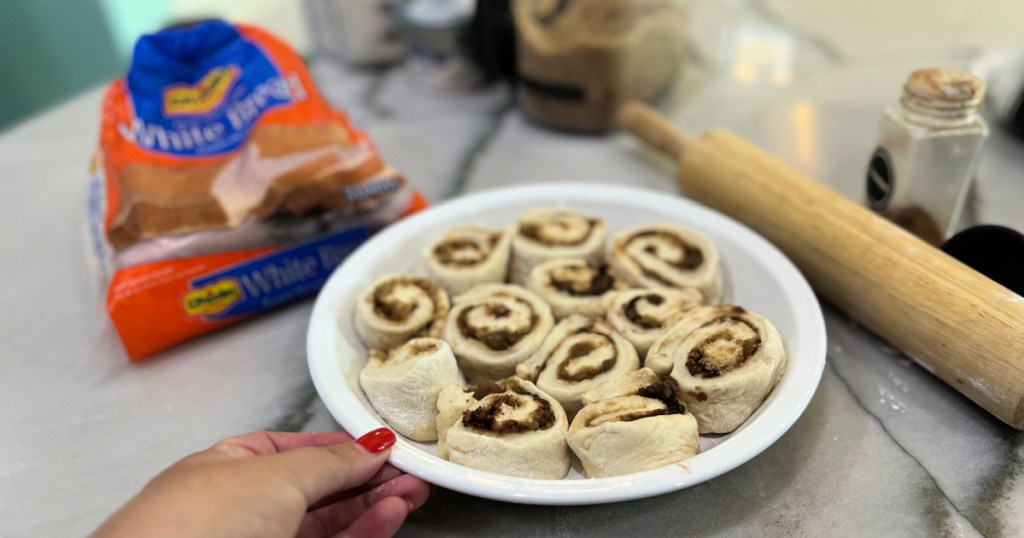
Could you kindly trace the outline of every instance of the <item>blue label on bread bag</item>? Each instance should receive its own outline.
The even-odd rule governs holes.
[[[230,152],[240,146],[257,120],[268,110],[305,99],[305,92],[297,76],[283,76],[259,47],[242,37],[234,27],[219,21],[210,21],[185,29],[174,29],[142,37],[136,45],[127,80],[134,116],[130,125],[117,125],[121,136],[144,149],[180,156],[207,156]]]
[[[190,291],[182,300],[184,309],[188,317],[198,316],[211,320],[257,313],[314,293],[319,290],[330,274],[356,247],[371,235],[367,227],[361,226],[334,233],[253,259],[241,264],[203,276],[190,282]]]

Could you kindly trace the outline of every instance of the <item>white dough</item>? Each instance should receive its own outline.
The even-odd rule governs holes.
[[[700,425],[700,433],[729,433],[739,427],[765,400],[783,373],[787,358],[780,335],[773,325],[764,318],[737,306],[705,307],[690,311],[668,332],[653,345],[647,356],[646,365],[656,372],[663,373],[670,371],[682,390],[684,400]]]
[[[534,355],[519,365],[516,370],[518,376],[536,383],[539,388],[559,401],[569,417],[573,417],[582,406],[581,398],[584,393],[594,388],[607,379],[639,368],[639,359],[633,346],[613,329],[605,319],[574,315],[566,318],[557,324]]]
[[[476,226],[460,226],[448,230],[443,237],[429,245],[424,251],[428,269],[432,277],[451,294],[463,293],[477,284],[486,283],[502,283],[506,280],[510,259],[513,227],[509,226],[502,230]]]
[[[648,223],[621,231],[613,236],[608,256],[608,263],[629,283],[638,287],[648,287],[696,288],[702,292],[704,304],[719,304],[722,291],[722,275],[718,251],[712,242],[700,232],[666,223]]]
[[[568,425],[565,413],[557,401],[541,391],[532,383],[515,377],[498,382],[497,391],[472,401],[446,433],[446,450],[449,461],[472,468],[495,473],[526,478],[561,479],[568,473],[570,458],[565,436]],[[451,400],[456,410],[462,405],[459,397],[439,401],[439,405]],[[450,416],[450,410],[442,407],[440,414]]]
[[[436,402],[439,393],[446,387],[463,383],[463,377],[459,371],[453,354],[448,344],[441,340],[430,338],[416,338],[386,353],[373,350],[365,367],[361,370],[359,378],[361,387],[377,413],[398,433],[414,441],[431,442],[437,439],[436,421],[437,417]]]
[[[597,265],[602,262],[606,237],[605,226],[601,219],[592,218],[570,209],[560,208],[542,208],[530,210],[523,214],[518,222],[513,242],[511,281],[518,284],[526,285],[533,267],[546,260],[560,258],[583,258]]]
[[[450,308],[449,298],[446,292],[430,279],[408,275],[389,275],[380,279],[360,297],[356,307],[356,330],[364,344],[369,348],[388,350],[400,345],[413,337],[440,337]]]
[[[645,358],[651,345],[663,334],[687,311],[701,304],[703,295],[695,288],[678,289],[662,288],[636,289],[620,291],[610,297],[606,317],[616,330],[633,344],[641,358]]]
[[[586,474],[590,478],[616,476],[653,469],[682,461],[695,455],[698,449],[698,432],[697,423],[692,414],[664,414],[666,406],[662,402],[640,396],[632,395],[586,405],[576,416],[567,434],[567,442],[580,460]],[[648,415],[644,419],[634,417]]]
[[[549,304],[556,319],[561,319],[573,314],[580,314],[595,317],[603,316],[607,309],[609,301],[615,292],[626,289],[628,285],[611,271],[607,265],[597,265],[582,258],[559,258],[543,262],[533,267],[528,280],[528,288],[537,294]]]
[[[657,468],[687,459],[699,452],[697,420],[686,411],[677,382],[668,376],[661,376],[646,367],[608,379],[583,396],[584,406],[574,419],[567,434],[567,442],[580,460],[588,477],[615,476]]]
[[[436,422],[436,428],[438,436],[437,449],[437,456],[444,459],[448,459],[447,438],[447,432],[461,417],[474,401],[472,389],[466,388],[461,385],[454,385],[444,389],[439,393],[436,404],[437,415]]]
[[[461,369],[469,382],[475,384],[491,382],[513,375],[517,364],[531,356],[541,344],[554,324],[549,306],[537,295],[520,286],[500,284],[481,284],[456,297],[447,321],[444,338],[452,347]]]

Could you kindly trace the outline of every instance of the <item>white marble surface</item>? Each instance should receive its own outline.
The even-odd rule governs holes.
[[[317,430],[338,428],[315,395],[305,365],[304,337],[311,301],[302,302],[168,351],[137,365],[128,364],[98,302],[98,289],[85,264],[82,244],[86,165],[98,132],[99,91],[90,92],[0,136],[0,282],[0,432],[0,537],[84,535],[168,463],[221,438],[254,429]],[[698,487],[645,500],[595,507],[540,507],[505,504],[442,491],[409,520],[399,535],[621,536],[641,529],[644,535],[773,536],[1014,536],[1024,533],[1024,435],[1005,426],[826,305],[830,348],[825,376],[807,412],[781,440],[746,465]],[[676,88],[659,103],[676,124],[694,135],[714,126],[732,129],[803,171],[854,197],[859,194],[866,160],[874,144],[881,107],[895,100],[905,73],[924,64],[966,66],[991,47],[1023,47],[1021,4],[1007,1],[823,2],[819,0],[706,1],[694,2],[690,60]],[[372,74],[319,64],[315,72],[326,94],[367,128],[384,153],[434,200],[513,183],[553,181],[606,182],[674,192],[668,165],[625,136],[579,137],[545,130],[523,119],[501,87],[452,96],[417,89],[401,68]],[[977,220],[1024,228],[1019,202],[1024,195],[1023,146],[995,130],[982,162],[973,204]],[[756,66],[759,77],[737,80],[735,66],[751,43],[767,43],[779,53]]]

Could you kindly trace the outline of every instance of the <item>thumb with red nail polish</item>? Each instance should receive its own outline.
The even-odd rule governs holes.
[[[377,454],[385,451],[392,447],[396,441],[396,436],[392,431],[386,428],[378,428],[367,433],[358,439],[356,443],[363,447],[367,451],[372,454]]]

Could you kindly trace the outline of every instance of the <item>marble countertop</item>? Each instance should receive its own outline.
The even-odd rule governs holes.
[[[98,131],[100,91],[95,89],[0,136],[0,260],[0,410],[0,427],[8,440],[0,445],[0,537],[85,535],[169,463],[225,437],[257,429],[303,431],[339,429],[318,398],[307,371],[304,344],[311,299],[177,347],[136,365],[128,363],[100,304],[101,286],[84,263],[86,168]],[[649,536],[1014,536],[1024,533],[1024,435],[1006,426],[825,303],[829,348],[824,377],[807,411],[779,441],[742,467],[699,486],[644,500],[590,507],[545,507],[507,504],[442,490],[408,520],[399,535],[621,536],[639,529]],[[1006,1],[931,0],[836,2],[809,0],[693,1],[689,55],[679,82],[657,105],[680,127],[694,135],[716,126],[731,129],[804,172],[851,196],[859,196],[868,157],[874,147],[882,107],[896,100],[904,77],[914,68],[931,65],[978,67],[993,53],[1023,47],[1024,6]],[[540,128],[523,118],[506,89],[494,87],[463,94],[425,92],[401,67],[369,74],[319,62],[314,71],[324,93],[365,127],[386,156],[434,201],[504,185],[551,181],[622,184],[675,193],[670,166],[626,135],[573,136]],[[971,199],[972,220],[1024,229],[1022,147],[993,128]],[[736,65],[746,62],[756,75],[737,77]]]

